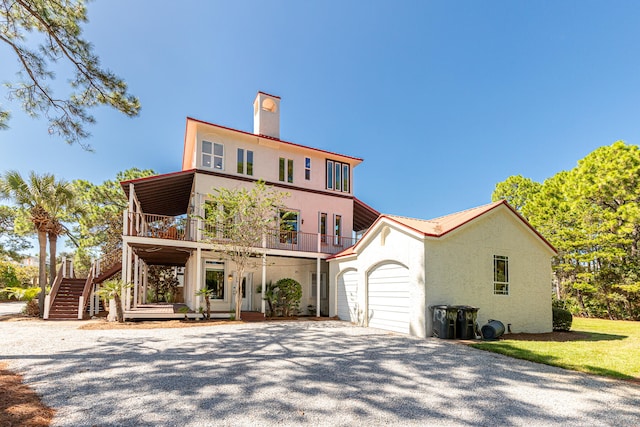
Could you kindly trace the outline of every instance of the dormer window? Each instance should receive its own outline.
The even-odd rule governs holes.
[[[202,167],[223,170],[224,160],[224,146],[219,143],[202,140]]]

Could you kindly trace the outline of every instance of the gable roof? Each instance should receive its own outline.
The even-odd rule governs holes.
[[[510,205],[504,200],[491,203],[433,219],[427,220],[391,215],[382,214],[378,218],[359,242],[355,245],[329,258],[330,259],[352,255],[356,253],[356,248],[364,238],[377,224],[386,220],[403,226],[424,236],[440,238],[474,220],[488,213],[501,206],[505,206],[547,246],[551,249],[552,252],[557,253],[555,247],[547,240],[523,217]]]

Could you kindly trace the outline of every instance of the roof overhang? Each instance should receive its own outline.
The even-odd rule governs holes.
[[[379,212],[360,200],[355,197],[353,199],[354,204],[353,209],[353,229],[357,232],[368,229],[376,220],[380,216]]]
[[[121,182],[121,187],[129,199],[131,186],[140,205],[143,213],[172,216],[187,214],[195,175],[195,170],[184,171],[147,177]]]

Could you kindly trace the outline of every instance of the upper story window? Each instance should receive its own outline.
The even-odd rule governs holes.
[[[350,165],[348,164],[330,160],[326,160],[326,188],[332,190],[346,192],[350,192]]]
[[[224,160],[224,148],[223,144],[202,140],[202,166],[206,168],[211,168],[216,169],[223,170]]]
[[[339,245],[341,244],[342,224],[342,220],[341,215],[335,214],[334,217],[334,243],[335,245]]]
[[[307,157],[305,159],[305,180],[310,180],[311,178],[311,159]]]
[[[508,257],[504,256],[494,255],[494,294],[499,295],[509,295],[509,285],[508,262]]]
[[[279,181],[293,183],[293,160],[291,159],[279,158]]]
[[[319,215],[319,228],[318,232],[320,233],[321,237],[321,242],[326,244],[327,240],[327,220],[328,216],[327,213],[320,212]]]
[[[249,150],[245,150],[241,148],[237,148],[237,173],[249,175],[253,175],[253,151]],[[245,152],[246,154],[246,162],[245,159]]]

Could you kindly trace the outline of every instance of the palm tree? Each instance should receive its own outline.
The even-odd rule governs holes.
[[[132,287],[132,283],[126,283],[121,280],[111,279],[113,280],[108,280],[101,284],[97,294],[102,298],[108,301],[114,298],[116,310],[116,320],[121,323],[124,322],[124,318],[121,298],[122,292]]]
[[[58,237],[68,233],[68,229],[63,225],[62,221],[72,214],[76,214],[81,212],[80,207],[76,205],[72,184],[62,180],[61,181],[53,182],[51,186],[51,193],[47,201],[46,209],[49,215],[50,220],[47,232],[49,244],[50,260],[50,284],[52,287],[57,271],[56,267],[57,249],[57,241]]]
[[[31,171],[26,181],[17,171],[8,171],[0,179],[0,196],[11,200],[28,214],[30,221],[33,225],[38,237],[39,251],[39,283],[41,290],[38,301],[41,316],[44,312],[44,301],[46,290],[46,252],[47,234],[54,234],[63,229],[61,222],[62,215],[67,206],[72,203],[73,197],[69,184],[64,181],[56,181],[52,174],[38,175]],[[51,271],[52,281],[55,274],[55,256],[57,233],[51,249],[52,261]]]

